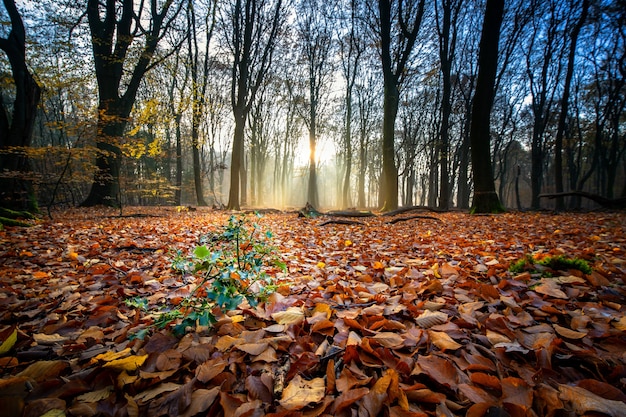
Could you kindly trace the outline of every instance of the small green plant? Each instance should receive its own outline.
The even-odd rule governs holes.
[[[551,256],[541,259],[538,264],[546,266],[554,270],[564,270],[573,269],[578,270],[586,274],[591,274],[593,269],[589,266],[588,262],[583,259],[579,258],[567,258],[561,255],[558,256]]]
[[[532,256],[528,255],[527,256],[517,261],[510,265],[509,270],[510,272],[517,273],[521,273],[527,270],[532,269],[532,266],[534,263]]]
[[[515,273],[520,273],[526,271],[537,271],[536,265],[547,267],[553,270],[565,270],[572,269],[579,270],[586,274],[592,274],[592,269],[588,263],[588,262],[580,258],[568,258],[562,255],[554,256],[548,256],[541,259],[536,259],[529,255],[528,255],[510,265],[509,271]],[[544,276],[552,275],[549,271],[543,271]]]
[[[270,231],[262,232],[256,223],[250,224],[244,215],[231,217],[221,233],[202,236],[198,245],[189,256],[179,251],[175,253],[172,260],[172,268],[183,275],[191,275],[200,280],[188,296],[184,298],[177,307],[158,312],[154,325],[158,328],[165,328],[173,322],[180,321],[172,328],[175,334],[182,335],[188,327],[193,327],[197,324],[201,326],[209,326],[215,322],[214,312],[216,308],[224,312],[235,309],[245,300],[253,307],[265,299],[278,288],[270,271],[286,271],[286,265],[281,260],[275,247],[269,245],[272,235]],[[147,311],[147,301],[135,298],[126,301],[127,305]]]

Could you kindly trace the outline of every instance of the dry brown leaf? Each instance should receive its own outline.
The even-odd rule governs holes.
[[[450,350],[456,350],[462,347],[462,345],[453,340],[447,333],[438,331],[428,330],[428,334],[430,339],[433,344],[443,351]]]
[[[597,395],[583,388],[559,384],[560,399],[569,403],[578,415],[582,415],[591,412],[603,413],[612,417],[621,417],[626,416],[626,404],[621,401],[608,400]]]
[[[191,403],[189,406],[180,417],[191,417],[204,412],[214,403],[220,391],[220,387],[214,387],[210,389],[196,389],[192,392]]]
[[[426,329],[430,328],[434,326],[446,323],[448,320],[448,314],[438,311],[434,311],[426,310],[415,319],[416,324],[420,327]]]
[[[587,336],[587,332],[578,331],[572,330],[556,324],[553,324],[553,326],[556,331],[559,335],[568,339],[581,339]]]
[[[404,338],[397,333],[389,332],[381,332],[370,338],[374,340],[383,346],[389,348],[393,348],[402,346],[404,342]]]
[[[289,383],[287,387],[283,391],[280,403],[282,406],[289,410],[299,410],[312,403],[318,403],[324,398],[325,392],[325,383],[323,378],[315,378],[311,380],[305,380],[300,375],[296,375]]]
[[[227,365],[227,361],[223,358],[213,358],[215,359],[210,359],[202,364],[196,368],[196,376],[199,381],[203,383],[207,383],[218,375],[223,372]]]
[[[298,324],[305,320],[304,313],[301,308],[297,307],[289,307],[287,310],[274,313],[270,316],[279,324],[285,325],[289,325]]]
[[[541,278],[541,284],[535,287],[534,290],[535,292],[559,299],[567,299],[569,298],[567,294],[561,290],[558,284],[555,279],[545,278]]]

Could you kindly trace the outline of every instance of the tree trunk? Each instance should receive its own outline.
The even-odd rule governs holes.
[[[350,196],[350,181],[352,165],[352,148],[351,144],[352,128],[352,96],[351,89],[349,88],[346,95],[346,122],[345,143],[346,159],[345,157],[346,168],[344,176],[342,196],[342,207],[346,208],[351,205]]]
[[[97,130],[98,134],[96,140],[99,153],[96,159],[96,169],[90,193],[81,206],[93,206],[97,205],[120,206],[119,177],[121,162],[121,153],[118,143],[124,132],[142,80],[150,65],[159,41],[170,26],[165,20],[173,1],[164,1],[159,11],[155,6],[150,12],[149,27],[145,31],[137,31],[145,35],[145,40],[137,59],[132,68],[124,68],[129,50],[136,34],[132,29],[135,23],[134,0],[122,0],[119,8],[109,6],[112,2],[107,2],[106,8],[97,0],[88,0],[86,12],[91,33],[91,40],[99,98]],[[128,83],[123,94],[119,92],[124,76],[128,76]],[[177,10],[174,15],[179,13],[182,4],[177,4]]]
[[[399,92],[395,77],[391,74],[385,75],[384,86],[383,121],[382,156],[383,164],[380,182],[379,197],[379,203],[384,211],[394,210],[398,208],[398,172],[395,160],[395,121],[397,114],[399,102]]]
[[[475,189],[472,212],[477,213],[487,213],[504,211],[496,192],[491,165],[490,146],[490,116],[494,95],[494,90],[498,59],[498,45],[504,7],[504,0],[487,0],[479,51],[479,66],[476,90],[473,103],[470,137],[472,150],[472,164]]]
[[[18,210],[39,211],[32,182],[28,178],[28,173],[30,169],[27,150],[30,146],[37,109],[40,99],[41,89],[26,66],[25,31],[22,19],[13,0],[4,0],[4,5],[9,15],[11,22],[11,30],[7,38],[0,38],[0,47],[6,54],[9,60],[15,85],[15,96],[12,113],[9,118],[0,98],[0,150],[7,150],[17,146],[18,152],[16,156],[12,151],[0,152],[0,167],[4,170],[9,172],[9,177],[0,179],[0,206],[9,209]]]
[[[563,137],[565,132],[569,101],[571,83],[573,76],[578,36],[585,22],[590,4],[590,0],[583,0],[581,14],[576,24],[572,30],[567,67],[562,96],[560,113],[559,117],[555,142],[555,162],[554,166],[555,178],[555,190],[557,194],[563,192],[563,163],[562,159]],[[565,210],[564,200],[562,196],[558,196],[555,201],[556,205],[556,210]]]
[[[177,115],[175,119],[176,127],[176,169],[175,184],[176,188],[175,195],[175,202],[179,207],[182,203],[182,170],[183,172],[182,163],[182,143],[180,123],[180,115]]]
[[[242,114],[243,110],[235,108],[235,125],[231,157],[230,178],[229,197],[227,209],[232,210],[240,210],[240,184],[241,162],[243,158],[244,146],[244,138],[245,116]]]

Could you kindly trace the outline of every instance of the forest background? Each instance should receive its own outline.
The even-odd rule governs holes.
[[[49,207],[84,205],[194,205],[275,207],[302,206],[307,201],[321,207],[395,208],[399,206],[425,205],[442,209],[469,208],[475,190],[470,158],[471,115],[478,75],[478,54],[486,2],[453,0],[425,1],[207,0],[173,1],[91,0],[84,2],[40,0],[25,2],[4,1],[0,20],[0,131],[3,201],[16,199]],[[545,1],[505,0],[501,28],[493,28],[499,41],[489,136],[490,154],[485,161],[503,206],[517,208],[582,208],[592,203],[577,196],[552,202],[539,198],[543,192],[586,191],[609,198],[626,196],[625,132],[626,16],[624,1]]]

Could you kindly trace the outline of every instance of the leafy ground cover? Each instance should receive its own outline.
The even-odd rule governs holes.
[[[473,216],[463,213],[433,214],[393,223],[385,216],[359,219],[360,225],[327,224],[290,213],[266,215],[255,221],[272,232],[288,272],[275,271],[276,292],[255,307],[244,302],[232,311],[212,311],[217,322],[210,326],[200,325],[178,338],[167,329],[150,328],[159,305],[175,310],[197,285],[193,276],[182,276],[171,267],[175,252],[190,253],[202,238],[226,224],[231,213],[211,211],[178,212],[170,208],[133,209],[143,215],[120,217],[103,209],[69,210],[31,228],[8,228],[0,233],[0,409],[3,415],[220,416],[517,416],[626,415],[626,284],[626,219],[623,213],[552,214],[540,213],[510,213],[492,216]],[[552,269],[545,257],[586,261],[593,271]],[[131,307],[124,301],[138,297],[146,300],[147,310]],[[149,330],[143,339],[135,336]]]

